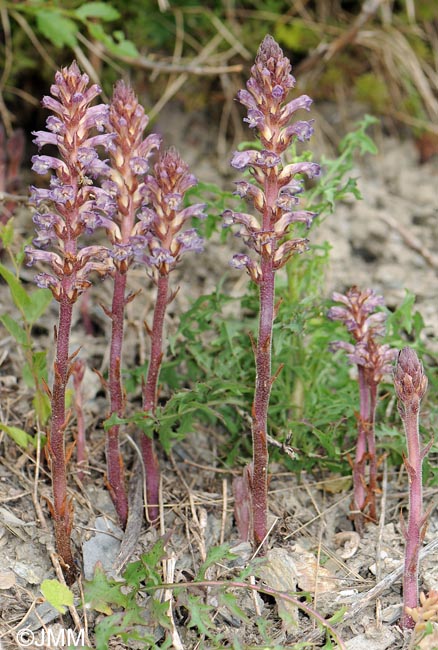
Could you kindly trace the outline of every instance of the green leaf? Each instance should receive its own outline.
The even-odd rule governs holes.
[[[0,321],[4,326],[8,332],[12,335],[19,345],[25,347],[29,344],[26,332],[20,325],[17,321],[15,321],[9,314],[5,314],[0,317]]]
[[[119,425],[123,425],[127,423],[127,419],[125,418],[120,418],[116,412],[112,413],[110,417],[106,419],[103,423],[104,431],[108,431],[111,427]]]
[[[26,432],[20,428],[14,426],[10,426],[2,423],[0,423],[0,430],[4,431],[13,439],[16,444],[25,449],[27,448],[30,443],[33,443],[33,438]]]
[[[13,300],[18,309],[25,311],[24,310],[29,307],[30,303],[30,298],[19,279],[8,269],[4,265],[0,263],[0,274],[8,284],[10,292]]]
[[[210,548],[207,554],[206,560],[202,564],[199,569],[196,576],[196,580],[201,581],[205,579],[205,575],[208,568],[214,564],[218,562],[222,561],[226,559],[234,559],[235,555],[229,551],[229,544],[224,544]]]
[[[84,4],[74,11],[75,15],[80,19],[83,20],[90,18],[97,18],[107,22],[116,20],[121,16],[118,10],[105,2],[90,2]]]
[[[328,622],[333,625],[340,623],[341,623],[348,608],[345,606],[343,606],[333,614],[327,621]]]
[[[36,289],[29,296],[30,303],[24,310],[27,321],[31,324],[35,323],[46,310],[52,301],[53,297],[51,291],[48,289]]]
[[[74,602],[73,592],[65,585],[54,579],[51,580],[44,580],[41,585],[40,590],[47,601],[62,614],[66,613],[67,609],[67,606],[72,606]]]
[[[0,238],[3,244],[3,247],[7,249],[12,243],[14,239],[14,235],[13,220],[9,220],[6,224],[0,226]]]
[[[119,56],[138,57],[139,53],[134,43],[128,40],[125,40],[122,32],[118,31],[114,33],[114,38],[105,32],[101,25],[96,23],[88,23],[88,29],[92,37],[104,44],[107,49],[114,54]]]
[[[189,594],[187,600],[187,608],[190,613],[190,619],[188,623],[188,628],[197,628],[200,634],[203,634],[207,637],[211,637],[210,629],[214,628],[213,619],[213,607],[203,603],[199,597]]]
[[[74,21],[66,17],[59,11],[55,9],[40,9],[36,14],[36,21],[39,32],[52,43],[55,47],[62,48],[66,46],[73,48],[77,45],[76,33],[78,32],[78,26]]]
[[[250,623],[250,619],[243,610],[238,604],[237,599],[235,594],[229,592],[221,591],[218,595],[218,599],[220,604],[225,606],[235,617],[243,621],[243,622]]]
[[[97,563],[92,581],[85,581],[84,590],[84,594],[85,602],[88,607],[100,612],[109,615],[113,613],[110,604],[118,605],[127,608],[130,603],[129,595],[123,594],[121,590],[123,583],[117,582],[107,577],[101,565]]]

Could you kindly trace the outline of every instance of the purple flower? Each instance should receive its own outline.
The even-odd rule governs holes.
[[[31,158],[32,164],[32,170],[39,174],[44,175],[51,169],[58,170],[67,175],[68,171],[66,164],[62,161],[56,158],[50,156],[36,155]]]
[[[279,176],[279,180],[281,184],[289,184],[291,179],[297,174],[304,174],[311,179],[320,175],[320,167],[317,163],[309,162],[300,162],[298,163],[293,163],[285,166]]]
[[[307,228],[310,228],[312,221],[316,215],[316,213],[308,211],[297,211],[295,212],[286,212],[276,223],[274,229],[278,236],[282,237],[286,234],[289,224],[300,222],[305,223]]]
[[[280,112],[282,125],[286,124],[290,119],[295,112],[302,109],[309,111],[313,100],[305,94],[287,103]]]
[[[172,266],[175,261],[175,257],[171,254],[169,250],[157,246],[151,250],[151,254],[147,256],[147,260],[150,265],[158,267],[165,266]]]
[[[44,131],[40,131],[32,132],[32,135],[36,136],[33,141],[39,149],[46,144],[55,145],[55,147],[58,143],[58,137],[55,133],[62,133],[61,126],[58,126],[58,131],[51,133]],[[60,119],[52,117],[54,121],[55,119],[59,125],[62,125],[65,132],[65,127]],[[53,127],[55,125],[52,123]]]
[[[276,153],[266,150],[261,151],[253,150],[249,150],[241,152],[234,152],[230,165],[239,170],[252,166],[267,168],[275,167],[281,163],[281,159]]]
[[[140,235],[135,235],[130,237],[128,242],[124,243],[115,243],[110,253],[112,258],[116,261],[119,262],[136,258],[140,259],[144,255],[148,242],[148,237]]]
[[[259,285],[262,275],[260,265],[258,264],[247,255],[245,254],[235,254],[229,263],[232,267],[240,270],[241,269],[245,268],[247,272],[255,283]]]
[[[129,163],[131,169],[134,174],[139,175],[146,174],[149,170],[149,165],[148,160],[142,157],[137,156],[131,159]]]
[[[175,239],[180,246],[179,254],[191,251],[192,252],[202,252],[204,249],[204,240],[200,237],[195,229],[188,229],[177,235]]]
[[[314,120],[310,121],[300,121],[296,122],[282,130],[280,136],[280,142],[287,147],[289,146],[293,137],[296,137],[297,141],[303,142],[309,140],[314,132],[313,125]]]
[[[244,118],[244,121],[248,123],[249,128],[257,128],[264,124],[264,119],[265,121],[264,115],[262,111],[258,109],[249,109],[247,118]]]
[[[40,273],[35,276],[35,282],[39,288],[47,288],[53,291],[55,290],[59,293],[60,285],[60,281],[56,278],[46,273]]]

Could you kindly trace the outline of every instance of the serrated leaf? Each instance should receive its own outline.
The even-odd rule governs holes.
[[[205,579],[205,575],[208,568],[214,564],[221,561],[229,559],[235,559],[235,554],[231,553],[229,549],[229,544],[224,544],[210,548],[207,554],[206,560],[202,564],[199,569],[196,576],[196,580],[201,581]]]
[[[36,14],[36,20],[38,31],[54,45],[59,48],[67,46],[72,48],[77,45],[76,33],[78,32],[78,26],[74,21],[66,17],[56,9],[41,9]]]
[[[218,595],[218,599],[220,603],[226,607],[233,615],[244,622],[249,623],[250,619],[243,610],[238,604],[235,594],[225,591],[221,591]]]
[[[114,7],[104,2],[99,2],[89,2],[84,4],[75,10],[75,15],[82,20],[85,20],[89,18],[98,18],[106,22],[117,20],[120,16],[119,11]]]
[[[96,650],[108,650],[110,638],[124,631],[124,626],[120,624],[122,619],[122,613],[118,612],[101,620],[96,626],[95,631],[95,636]]]
[[[4,431],[13,439],[16,444],[25,449],[27,448],[28,444],[33,442],[33,438],[26,432],[20,428],[14,426],[10,426],[2,423],[0,423],[0,430]]]
[[[212,621],[213,609],[212,607],[202,602],[199,597],[189,594],[187,600],[187,608],[190,614],[190,618],[188,624],[188,628],[197,628],[200,634],[203,634],[208,637],[212,637],[210,630],[215,627]]]
[[[119,583],[107,577],[101,565],[98,563],[96,566],[94,575],[92,581],[85,581],[84,590],[84,596],[87,606],[97,611],[108,615],[112,614],[111,604],[121,606],[125,608],[129,607],[130,601],[129,596],[122,593],[121,590],[123,583]]]
[[[0,317],[0,321],[4,326],[8,332],[12,335],[19,345],[24,346],[28,345],[28,341],[26,332],[17,321],[15,321],[9,314],[5,314]]]
[[[44,580],[41,585],[40,589],[45,599],[58,611],[62,614],[66,613],[67,609],[67,606],[72,606],[74,602],[74,596],[72,591],[65,585],[54,579],[51,580]]]

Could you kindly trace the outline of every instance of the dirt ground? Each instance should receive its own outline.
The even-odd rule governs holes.
[[[383,479],[381,500],[382,516],[377,526],[369,525],[361,538],[353,532],[349,519],[350,485],[304,475],[298,485],[296,477],[286,474],[280,465],[272,465],[270,491],[271,530],[268,557],[260,571],[265,585],[281,591],[308,591],[313,595],[312,606],[326,619],[345,605],[345,623],[335,626],[348,650],[378,650],[408,648],[411,639],[396,626],[401,608],[401,569],[404,549],[398,514],[401,504],[406,502],[406,475],[391,472]],[[365,200],[346,202],[312,234],[315,242],[330,241],[332,248],[327,293],[352,286],[371,287],[383,294],[389,308],[400,304],[406,288],[416,294],[418,308],[424,316],[429,348],[438,352],[438,256],[435,252],[438,242],[438,166],[436,157],[420,166],[415,143],[378,135],[379,155],[359,161],[354,172]],[[221,432],[196,431],[175,448],[171,457],[163,460],[163,518],[160,532],[143,526],[132,548],[133,528],[126,537],[117,527],[115,513],[105,486],[104,442],[100,425],[107,408],[97,375],[87,370],[86,409],[90,465],[83,483],[72,469],[70,488],[75,504],[74,543],[78,560],[88,578],[97,560],[113,573],[148,549],[160,534],[171,533],[167,551],[176,563],[166,580],[190,580],[206,557],[209,548],[227,541],[233,544],[237,559],[224,561],[208,570],[208,579],[232,579],[252,554],[249,547],[239,542],[233,520],[231,485],[234,472],[222,469],[216,454]],[[83,627],[85,618],[92,648],[96,614],[80,608],[81,589],[76,585],[77,606],[63,617],[42,601],[39,586],[43,579],[56,577],[56,554],[46,499],[50,497],[50,484],[43,457],[37,468],[34,453],[24,453],[1,432],[0,437],[0,648],[18,648],[17,633],[23,626],[34,631],[36,640],[46,626]],[[237,600],[250,621],[242,623],[218,604],[214,631],[223,635],[223,647],[294,647],[294,643],[314,642],[314,647],[324,646],[324,637],[310,617],[274,597],[260,597],[241,590]],[[3,330],[0,337],[1,420],[5,423],[33,431],[31,396],[21,380],[22,355]],[[180,147],[199,179],[207,182],[217,179],[214,133],[199,128],[194,116],[180,119],[177,127],[164,115],[159,125],[168,140]],[[421,586],[425,591],[438,587],[438,516],[435,506],[437,489],[427,489],[425,496],[432,513],[425,540],[426,555],[421,566]],[[86,336],[77,321],[72,340],[72,349],[79,343],[97,369],[105,371],[108,324],[97,306],[91,306],[99,336]],[[205,263],[196,267],[191,275],[192,293],[211,291],[227,266],[230,253],[215,244],[214,255],[205,255]],[[188,649],[216,647],[200,639],[187,625],[184,607],[175,602],[173,647]],[[133,309],[129,314],[131,335],[126,348],[126,364],[142,355],[141,323],[146,315]],[[51,309],[35,332],[42,346],[49,344],[56,308]],[[271,643],[261,642],[254,620],[258,616],[266,617]],[[7,288],[0,284],[0,313],[11,309]],[[137,480],[137,524],[142,520],[141,471]],[[109,648],[146,647],[139,642],[110,642]],[[128,458],[134,459],[136,452],[127,436],[122,442]],[[17,219],[22,232],[32,225],[25,211]],[[157,647],[163,643],[165,634],[163,628],[155,629]],[[438,648],[437,632],[422,649]],[[205,591],[206,602],[215,606],[215,590]],[[107,286],[98,298],[107,302],[110,290]],[[186,306],[186,298],[180,296],[175,311]],[[140,275],[133,274],[133,289],[142,282]],[[236,291],[245,289],[236,273]],[[32,273],[26,269],[24,278],[31,279]],[[287,615],[298,622],[292,625]]]

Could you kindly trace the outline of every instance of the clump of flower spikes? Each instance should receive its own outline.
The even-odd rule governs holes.
[[[241,507],[241,512],[251,512],[252,522],[239,522],[239,529],[244,532],[252,528],[252,538],[256,548],[265,541],[267,530],[267,479],[268,459],[267,436],[267,416],[272,381],[271,368],[272,330],[275,313],[275,274],[293,254],[303,252],[307,245],[307,238],[288,238],[292,224],[300,222],[310,226],[314,213],[307,210],[296,210],[302,188],[301,176],[316,177],[320,172],[320,166],[312,162],[283,163],[282,156],[294,140],[304,141],[309,139],[313,131],[312,122],[298,121],[290,123],[294,115],[299,109],[309,110],[312,100],[304,95],[288,102],[287,96],[296,83],[291,73],[291,64],[273,38],[267,35],[261,44],[245,90],[238,91],[237,100],[247,108],[246,122],[259,136],[262,148],[233,153],[231,165],[239,171],[248,170],[254,181],[241,180],[236,183],[236,194],[248,201],[261,216],[228,210],[223,213],[224,226],[238,225],[238,234],[253,252],[253,256],[244,253],[233,256],[232,264],[236,269],[245,268],[253,281],[259,286],[260,296],[259,332],[255,351],[256,369],[256,381],[252,414],[253,462],[236,489],[241,494],[238,501],[242,504],[242,492],[246,493],[252,508]],[[240,516],[236,509],[236,520]]]
[[[54,364],[54,379],[50,396],[52,413],[48,445],[53,491],[52,513],[54,518],[57,549],[62,561],[67,582],[73,582],[76,571],[71,548],[70,535],[72,524],[72,504],[67,495],[66,462],[64,434],[68,419],[65,406],[66,386],[72,370],[72,361],[75,355],[70,355],[69,345],[73,306],[77,299],[91,284],[90,275],[93,271],[103,276],[112,270],[112,263],[105,246],[93,245],[80,247],[81,236],[94,230],[101,212],[114,214],[114,202],[104,190],[93,183],[97,177],[108,173],[107,163],[99,158],[96,147],[109,147],[112,135],[102,132],[107,119],[108,107],[102,104],[89,106],[102,90],[95,84],[90,86],[88,76],[82,73],[75,63],[57,72],[51,90],[52,96],[43,97],[42,105],[53,113],[46,121],[48,131],[34,132],[36,146],[52,145],[58,149],[59,157],[44,155],[33,156],[33,171],[43,175],[51,173],[49,189],[32,187],[31,201],[39,209],[33,216],[38,235],[34,242],[34,247],[26,247],[27,263],[43,262],[49,265],[51,273],[41,272],[35,277],[39,287],[48,287],[59,304],[59,317],[56,332],[56,354]],[[90,132],[95,129],[99,132],[96,136]]]

